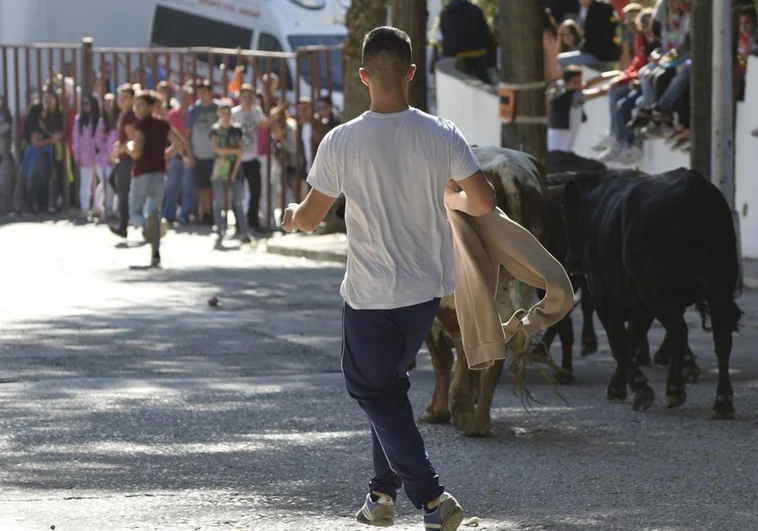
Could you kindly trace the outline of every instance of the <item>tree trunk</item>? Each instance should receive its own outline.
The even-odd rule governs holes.
[[[501,73],[500,80],[509,84],[544,82],[542,35],[542,11],[541,3],[536,1],[508,0],[500,0]],[[515,91],[515,110],[516,122],[502,125],[501,146],[513,149],[522,150],[534,156],[545,165],[547,161],[547,123],[520,123],[517,118],[544,120],[546,115],[545,88]]]
[[[387,16],[385,0],[352,0],[351,5],[346,14],[347,35],[343,47],[344,69],[344,108],[342,113],[343,123],[353,119],[369,109],[370,103],[368,89],[363,84],[359,76],[358,71],[361,65],[361,55],[363,39],[368,32],[374,28],[386,24]]]
[[[392,0],[391,8],[392,26],[408,33],[411,40],[413,51],[413,60],[417,67],[414,79],[409,88],[409,101],[410,105],[423,111],[427,112],[427,72],[426,63],[427,35],[426,31],[428,15],[427,0]]]
[[[691,105],[691,168],[700,172],[704,175],[710,177],[711,173],[711,150],[712,76],[712,21],[713,0],[692,0],[692,22],[691,35],[692,57],[691,86],[698,89],[690,91]]]

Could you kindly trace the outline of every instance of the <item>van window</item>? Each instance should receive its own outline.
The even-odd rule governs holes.
[[[345,37],[338,35],[296,35],[288,38],[291,48],[295,51],[300,47],[320,45],[332,46],[342,44]],[[339,92],[343,91],[342,58],[342,54],[334,51],[329,53],[329,59],[331,66],[332,90]],[[326,54],[322,53],[319,55],[320,87],[324,92],[327,88],[327,83]],[[305,59],[300,61],[300,70],[302,78],[310,85],[311,79],[311,62]]]
[[[250,47],[253,35],[253,30],[221,22],[162,6],[158,6],[155,12],[151,35],[151,42],[152,46],[171,47],[210,47],[235,49],[239,47],[245,49]],[[214,63],[217,68],[224,61],[222,56],[214,54]],[[228,67],[232,68],[236,67],[236,56],[230,56]],[[198,54],[198,61],[208,63],[208,54]]]
[[[261,31],[259,39],[258,48],[261,51],[280,52],[284,51],[280,42],[275,36]],[[271,71],[281,77],[281,65],[279,59],[273,59],[271,62]],[[287,89],[292,91],[294,87],[289,66],[285,61],[286,74],[287,78]],[[262,74],[266,64],[266,59],[261,59],[260,67]]]

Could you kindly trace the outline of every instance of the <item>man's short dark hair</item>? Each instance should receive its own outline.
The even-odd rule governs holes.
[[[210,80],[208,79],[201,79],[203,80],[198,80],[196,83],[196,90],[206,89],[208,90],[212,90],[212,85]]]
[[[127,94],[134,98],[135,94],[135,91],[133,85],[128,83],[125,83],[118,87],[118,92],[122,92]]]
[[[573,79],[577,77],[582,76],[583,73],[581,68],[577,66],[573,65],[568,65],[563,71],[563,81],[567,83]]]
[[[137,93],[135,100],[144,100],[147,105],[151,106],[155,104],[157,100],[155,96],[152,91],[144,90]]]
[[[389,26],[383,26],[371,30],[364,39],[362,50],[362,65],[371,77],[381,83],[382,81],[394,83],[404,78],[412,63],[412,50],[411,41],[407,33]]]

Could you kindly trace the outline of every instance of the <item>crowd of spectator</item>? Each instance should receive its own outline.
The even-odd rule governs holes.
[[[610,129],[594,147],[603,161],[633,164],[642,157],[645,139],[665,137],[675,149],[689,150],[690,136],[691,0],[543,0],[543,33],[544,73],[548,88],[548,149],[571,151],[581,123],[587,119],[582,105],[592,98],[607,97],[611,121]],[[457,68],[491,84],[497,83],[498,52],[497,17],[492,28],[488,27],[482,10],[468,0],[452,0],[440,15],[441,55],[457,58]],[[737,100],[744,98],[747,57],[756,46],[756,10],[752,0],[733,0],[739,85]],[[582,67],[589,67],[602,73],[585,81]]]
[[[156,100],[152,116],[166,121],[183,136],[188,153],[166,153],[166,186],[160,211],[165,225],[211,224],[220,241],[225,232],[225,210],[235,212],[237,236],[245,243],[272,221],[273,212],[267,212],[263,191],[279,192],[282,174],[290,197],[305,193],[305,182],[294,177],[306,173],[325,134],[340,123],[329,96],[323,95],[315,101],[301,97],[295,114],[289,101],[280,101],[279,79],[276,73],[263,74],[258,91],[253,85],[241,83],[242,69],[235,71],[235,83],[215,89],[208,79],[191,80],[181,85],[160,75],[152,93]],[[65,71],[49,77],[37,94],[31,93],[28,108],[16,125],[20,160],[15,159],[12,138],[13,118],[0,98],[0,173],[10,180],[15,214],[60,213],[66,204],[77,207],[81,222],[115,220],[110,230],[126,238],[129,220],[128,201],[132,162],[125,146],[133,138],[136,119],[132,111],[135,95],[144,87],[131,83],[116,88],[105,73],[98,74],[95,93],[84,95]],[[269,160],[271,180],[265,184]]]

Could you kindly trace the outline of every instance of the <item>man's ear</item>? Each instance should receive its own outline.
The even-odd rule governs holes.
[[[411,64],[408,71],[406,75],[406,81],[410,82],[411,81],[413,80],[417,69],[417,67],[415,64]]]
[[[369,85],[369,78],[368,73],[365,69],[365,68],[361,67],[359,70],[359,77],[360,77],[363,84],[368,87]]]

